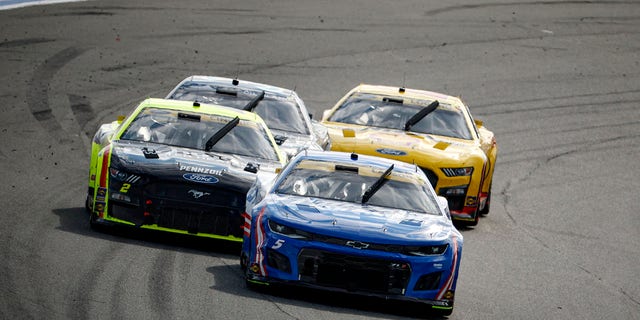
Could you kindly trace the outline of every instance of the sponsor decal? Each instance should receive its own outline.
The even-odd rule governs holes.
[[[97,191],[96,201],[105,201],[106,192],[106,188],[100,187]]]
[[[400,220],[400,224],[412,226],[420,226],[422,225],[422,221],[421,220],[413,219],[406,219],[401,221]]]
[[[376,152],[387,155],[400,156],[406,155],[407,153],[403,151],[399,150],[392,149],[386,148],[382,148],[380,149],[376,149]]]
[[[356,249],[365,249],[369,247],[369,244],[367,243],[362,242],[358,241],[348,241],[347,240],[346,245],[352,247]]]
[[[468,206],[473,207],[477,205],[477,198],[474,196],[470,196],[466,198],[465,206]]]
[[[183,175],[183,178],[189,181],[200,183],[210,184],[214,184],[218,182],[220,180],[219,179],[213,176],[200,174],[192,173],[187,173]]]
[[[189,194],[193,196],[193,198],[198,199],[204,196],[209,195],[210,195],[210,193],[196,190],[194,189],[192,189],[188,191]]]
[[[220,175],[224,174],[227,170],[227,168],[223,167],[214,168],[210,168],[194,166],[188,166],[180,165],[179,170],[182,171],[187,171],[197,173],[205,174]]]

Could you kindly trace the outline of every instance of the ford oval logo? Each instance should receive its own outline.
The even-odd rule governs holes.
[[[219,179],[213,176],[191,173],[185,173],[187,174],[183,174],[183,178],[190,181],[200,183],[210,184],[214,184],[218,182],[220,180]]]
[[[407,153],[403,151],[399,150],[384,148],[380,148],[382,149],[377,149],[376,152],[383,154],[389,155],[400,156],[406,155]]]

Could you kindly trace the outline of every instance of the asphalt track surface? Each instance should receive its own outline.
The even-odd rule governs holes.
[[[90,140],[98,125],[125,114],[145,97],[162,97],[178,82],[190,74],[229,76],[297,89],[317,118],[350,88],[362,82],[422,88],[462,96],[474,114],[496,133],[500,149],[494,180],[491,212],[474,228],[462,230],[465,242],[453,319],[640,319],[640,160],[640,1],[328,1],[306,0],[284,1],[89,1],[0,11],[0,319],[406,319],[420,316],[412,307],[375,300],[293,291],[259,293],[245,288],[238,264],[237,245],[154,234],[100,233],[90,230],[83,204],[87,184]]]

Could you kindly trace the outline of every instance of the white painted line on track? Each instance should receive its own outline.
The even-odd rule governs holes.
[[[0,10],[6,10],[18,8],[22,7],[40,5],[44,5],[68,2],[74,2],[87,1],[85,0],[0,0]]]

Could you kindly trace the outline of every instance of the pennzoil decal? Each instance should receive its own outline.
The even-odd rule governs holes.
[[[383,154],[389,155],[400,156],[406,155],[407,153],[403,151],[399,150],[392,149],[386,148],[382,148],[380,149],[376,149],[376,152]]]
[[[195,166],[188,166],[180,165],[179,170],[182,171],[187,171],[196,173],[209,174],[217,175],[221,175],[225,173],[227,169],[226,167],[222,167],[210,168]]]
[[[208,184],[213,184],[218,183],[219,179],[213,176],[209,175],[205,175],[193,173],[186,173],[182,175],[184,179],[194,182]]]

